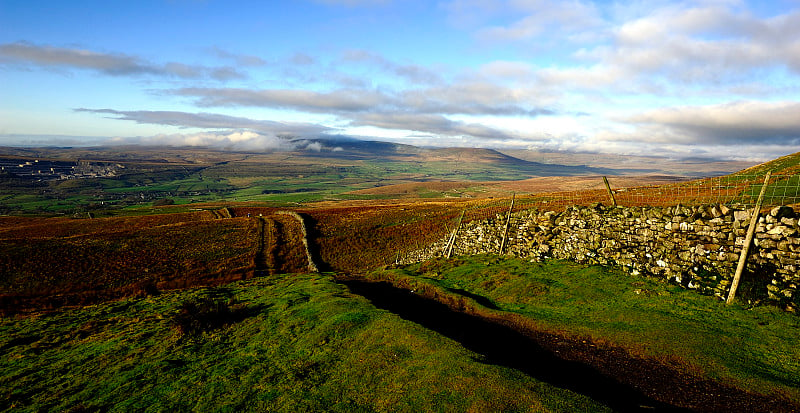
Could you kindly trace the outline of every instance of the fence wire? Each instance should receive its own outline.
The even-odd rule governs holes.
[[[615,195],[621,205],[636,206],[671,206],[679,204],[686,205],[714,204],[725,205],[736,205],[746,207],[754,207],[764,181],[764,175],[736,175],[710,178],[683,183],[660,186],[627,188],[616,190]],[[800,175],[773,175],[770,179],[765,192],[764,206],[791,205],[800,203]]]
[[[730,175],[664,185],[621,188],[614,188],[613,176],[610,182],[617,205],[629,207],[666,207],[678,205],[690,206],[697,205],[723,205],[741,208],[751,208],[755,206],[759,193],[764,182],[764,175]],[[515,196],[513,212],[534,209],[560,211],[572,206],[583,206],[599,203],[611,206],[613,202],[606,188],[583,190],[565,191],[520,195]],[[766,188],[763,206],[768,207],[783,205],[800,205],[800,175],[772,175]],[[463,222],[506,216],[511,205],[511,198],[472,201],[465,205]],[[598,178],[599,184],[603,182]]]

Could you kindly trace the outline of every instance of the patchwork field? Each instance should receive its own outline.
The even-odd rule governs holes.
[[[615,187],[656,184],[686,179],[686,175],[665,173],[658,169],[634,168],[610,168],[600,159],[581,165],[527,161],[490,150],[461,148],[427,149],[386,143],[345,141],[321,143],[323,150],[268,153],[225,152],[194,148],[0,148],[0,164],[7,165],[0,173],[0,214],[94,215],[101,216],[137,213],[141,207],[166,203],[191,206],[198,203],[221,202],[228,203],[253,202],[282,207],[319,202],[377,201],[401,198],[422,199],[464,199],[509,196],[514,192],[524,193],[597,187],[601,175],[616,176]],[[52,174],[46,165],[60,165]],[[728,172],[734,172],[739,164],[730,164]],[[71,173],[69,165],[76,165]]]

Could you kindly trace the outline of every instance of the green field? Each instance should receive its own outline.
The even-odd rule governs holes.
[[[556,171],[574,175],[580,168],[538,164],[500,157],[495,152],[469,161],[459,161],[458,150],[445,150],[443,157],[427,158],[432,155],[440,156],[438,151],[415,149],[414,155],[393,151],[372,153],[368,150],[356,149],[343,155],[336,153],[323,154],[303,152],[281,153],[243,153],[184,148],[155,150],[144,148],[139,152],[127,152],[105,148],[91,149],[54,149],[38,148],[24,159],[52,156],[61,159],[112,159],[125,165],[117,176],[60,180],[42,180],[16,177],[10,174],[0,174],[1,214],[81,214],[89,212],[101,213],[139,206],[149,206],[156,200],[168,198],[179,204],[210,202],[259,202],[277,205],[294,205],[320,201],[385,199],[380,195],[353,195],[350,191],[400,183],[428,181],[469,181],[473,182],[526,179],[535,176],[551,175]],[[420,194],[425,198],[442,197],[442,193],[434,192]],[[4,148],[12,156],[21,156],[18,149]]]
[[[493,167],[488,171],[480,169],[453,172],[451,164],[444,163],[425,165],[419,163],[368,161],[353,161],[354,165],[343,167],[320,164],[294,165],[265,165],[257,163],[242,163],[210,166],[190,172],[178,167],[164,168],[157,171],[128,173],[112,178],[76,179],[64,181],[38,182],[0,178],[0,188],[3,192],[1,213],[69,214],[113,210],[134,206],[149,206],[155,200],[169,198],[180,204],[207,202],[234,202],[252,201],[283,205],[299,204],[329,200],[377,199],[382,196],[344,194],[350,191],[420,179],[429,180],[459,180],[522,179],[529,175],[499,167]],[[129,167],[128,171],[135,169],[135,165]]]
[[[0,410],[5,411],[323,411],[608,411],[605,407],[583,396],[535,380],[515,370],[481,363],[481,356],[463,348],[458,343],[373,306],[324,275],[292,275],[239,282],[222,287],[172,292],[143,299],[130,299],[56,313],[0,319]]]
[[[514,368],[499,365],[459,341],[381,309],[337,283],[329,274],[271,276],[214,287],[169,292],[51,313],[12,316],[0,319],[0,401],[3,411],[83,410],[120,411],[142,410],[249,411],[504,411],[582,412],[609,411],[608,407],[576,392],[541,381]],[[774,308],[733,306],[665,284],[631,276],[616,270],[557,261],[533,263],[490,255],[430,261],[402,268],[382,270],[367,275],[368,279],[389,281],[398,287],[462,306],[462,310],[493,319],[514,321],[572,342],[613,349],[624,348],[628,356],[691,375],[710,378],[731,388],[768,395],[780,406],[800,403],[800,353],[795,342],[800,333],[800,318]]]
[[[409,289],[477,298],[487,314],[516,314],[534,323],[537,329],[567,333],[572,336],[622,347],[635,354],[669,363],[676,362],[716,380],[763,393],[784,395],[800,402],[800,349],[795,343],[800,334],[800,317],[773,307],[729,306],[714,298],[699,295],[692,291],[658,281],[631,276],[622,271],[599,266],[587,266],[563,261],[536,263],[496,256],[474,256],[448,260],[440,259],[370,274],[373,279],[388,280]]]

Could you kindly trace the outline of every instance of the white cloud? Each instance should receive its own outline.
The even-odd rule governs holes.
[[[258,67],[267,65],[267,61],[258,56],[252,55],[235,53],[218,47],[210,47],[210,52],[218,57],[232,61],[241,66],[247,66]]]
[[[479,75],[489,78],[496,82],[521,81],[530,81],[535,73],[535,67],[530,63],[519,61],[514,61],[496,60],[484,64],[479,67],[477,71]]]
[[[145,75],[175,77],[188,79],[209,78],[219,80],[242,79],[247,77],[232,67],[209,67],[197,65],[190,65],[178,62],[168,62],[161,65],[146,61],[140,57],[117,53],[104,53],[81,49],[36,45],[25,42],[0,44],[0,62],[30,65],[46,68],[65,68],[91,70],[110,76],[138,76]]]
[[[145,137],[119,137],[110,139],[109,143],[123,145],[134,144],[151,145],[212,147],[227,150],[246,150],[270,152],[279,151],[292,151],[298,148],[296,143],[281,137],[248,131],[235,131],[233,132],[210,132],[183,134],[163,134]]]
[[[631,135],[619,138],[639,141],[686,144],[708,144],[731,145],[762,143],[780,145],[800,145],[800,102],[793,101],[783,102],[767,102],[747,101],[697,107],[680,107],[657,109],[634,115],[621,120],[637,126],[638,130]]]
[[[365,113],[356,117],[352,124],[354,126],[370,126],[387,129],[394,129],[429,133],[450,136],[466,136],[478,138],[501,139],[511,138],[507,133],[501,130],[476,123],[472,123],[449,119],[445,116],[430,114],[386,113]]]
[[[524,41],[557,34],[564,39],[573,40],[580,40],[596,37],[596,31],[601,29],[605,24],[601,18],[598,10],[593,3],[578,0],[564,1],[542,0],[513,0],[508,2],[507,7],[526,14],[526,16],[507,25],[486,27],[480,30],[477,35],[479,39],[493,41]]]
[[[217,106],[242,106],[269,107],[316,112],[342,111],[349,112],[365,111],[377,106],[385,104],[389,98],[380,92],[360,89],[341,89],[330,92],[319,92],[307,90],[273,89],[256,90],[240,88],[183,88],[170,92],[176,95],[182,96],[197,97],[197,105],[206,107]]]
[[[319,142],[312,142],[305,145],[305,149],[307,150],[311,150],[316,152],[320,152],[323,148],[323,145]]]
[[[756,16],[739,2],[708,1],[704,2],[632,2],[609,7],[602,13],[595,4],[581,1],[557,2],[546,0],[520,0],[501,3],[511,10],[523,13],[523,17],[480,28],[475,32],[479,38],[508,43],[522,50],[552,49],[559,51],[549,65],[531,68],[541,79],[540,86],[547,88],[571,88],[631,92],[642,90],[646,93],[683,93],[687,90],[681,85],[725,87],[729,91],[767,72],[777,77],[781,70],[790,70],[793,76],[800,75],[800,11],[791,11],[769,17]],[[512,66],[498,62],[485,65],[483,71],[502,73],[503,69],[511,76],[527,76],[525,65]],[[467,13],[470,0],[451,2],[446,9],[452,13]]]
[[[116,119],[145,124],[207,129],[199,134],[160,135],[165,141],[221,146],[276,147],[278,135],[315,136],[329,132],[376,131],[382,136],[445,145],[459,142],[469,146],[492,145],[496,147],[530,145],[540,149],[632,153],[644,150],[675,154],[703,152],[735,153],[734,147],[768,143],[772,149],[800,145],[800,97],[800,11],[786,9],[771,16],[757,13],[744,2],[721,0],[594,2],[579,0],[452,0],[440,5],[455,26],[470,31],[478,47],[451,61],[434,63],[436,39],[431,39],[431,51],[418,61],[386,51],[359,49],[350,44],[320,52],[290,50],[277,59],[211,47],[203,50],[228,65],[210,67],[182,62],[155,62],[130,54],[38,45],[23,42],[0,44],[0,65],[85,70],[111,76],[145,78],[160,77],[185,80],[153,93],[159,97],[189,102],[203,108],[225,108],[229,114],[239,110],[257,118],[264,107],[273,119],[325,119],[330,124],[274,121],[202,112],[95,109],[76,109]],[[219,87],[204,80],[244,79],[240,67],[259,74],[232,87]],[[336,6],[367,6],[386,2],[363,0],[318,0]]]
[[[399,110],[423,113],[487,115],[528,116],[532,117],[551,114],[552,110],[540,106],[537,101],[540,97],[526,89],[502,86],[498,83],[477,79],[456,82],[445,86],[440,86],[403,91],[399,99]]]
[[[711,6],[689,8],[669,7],[657,10],[647,16],[621,24],[615,32],[613,48],[606,48],[600,51],[604,64],[623,67],[635,74],[646,75],[658,74],[680,82],[739,81],[753,75],[755,71],[767,68],[787,68],[800,74],[800,13],[793,12],[769,18],[760,18],[746,12],[739,12],[728,7]]]
[[[536,97],[527,90],[505,87],[492,83],[478,80],[474,81],[468,80],[447,85],[422,88],[412,88],[399,91],[359,88],[340,89],[324,92],[297,89],[289,90],[278,90],[272,89],[254,90],[239,88],[186,88],[170,91],[171,94],[196,98],[197,105],[206,107],[241,106],[264,107],[296,110],[317,113],[329,113],[347,117],[352,113],[373,112],[419,113],[426,114],[467,114],[518,115],[535,116],[551,114],[552,110],[536,106]]]
[[[422,66],[414,64],[401,64],[390,60],[378,54],[362,49],[350,49],[343,52],[342,61],[350,63],[357,63],[374,65],[387,73],[409,81],[415,84],[436,84],[442,81],[441,77],[434,71]]]
[[[629,82],[631,79],[625,75],[629,73],[621,68],[607,65],[597,64],[596,65],[580,67],[579,66],[562,68],[560,67],[542,68],[535,73],[541,87],[557,90],[580,89],[596,90],[604,88],[608,86],[616,86],[624,89],[625,87],[619,84],[623,82]]]
[[[211,113],[192,113],[176,111],[122,111],[110,109],[96,109],[78,108],[73,111],[109,115],[113,119],[133,121],[140,124],[151,124],[175,126],[185,128],[228,129],[248,129],[258,132],[279,135],[317,135],[331,130],[332,128],[317,124],[294,122],[281,122],[266,120],[261,120]]]

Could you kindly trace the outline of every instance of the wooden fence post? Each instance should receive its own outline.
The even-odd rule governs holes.
[[[743,246],[740,255],[737,267],[726,302],[727,304],[731,304],[733,301],[744,269],[746,265],[747,258],[757,224],[766,188],[772,172],[767,172],[766,176],[755,206],[751,219]]]
[[[499,254],[501,255],[503,254],[507,238],[507,235],[511,217],[511,214],[514,206],[515,198],[515,192],[512,196],[511,204],[507,214],[507,217],[501,242]]]
[[[466,207],[462,211],[461,215],[457,224],[451,236],[449,244],[447,248],[446,258],[451,258],[452,252],[456,237],[461,225],[464,215],[466,211]]]
[[[610,185],[605,175],[602,178],[604,182],[605,186],[610,197],[613,205],[614,207],[618,206],[613,192],[610,187]]]

